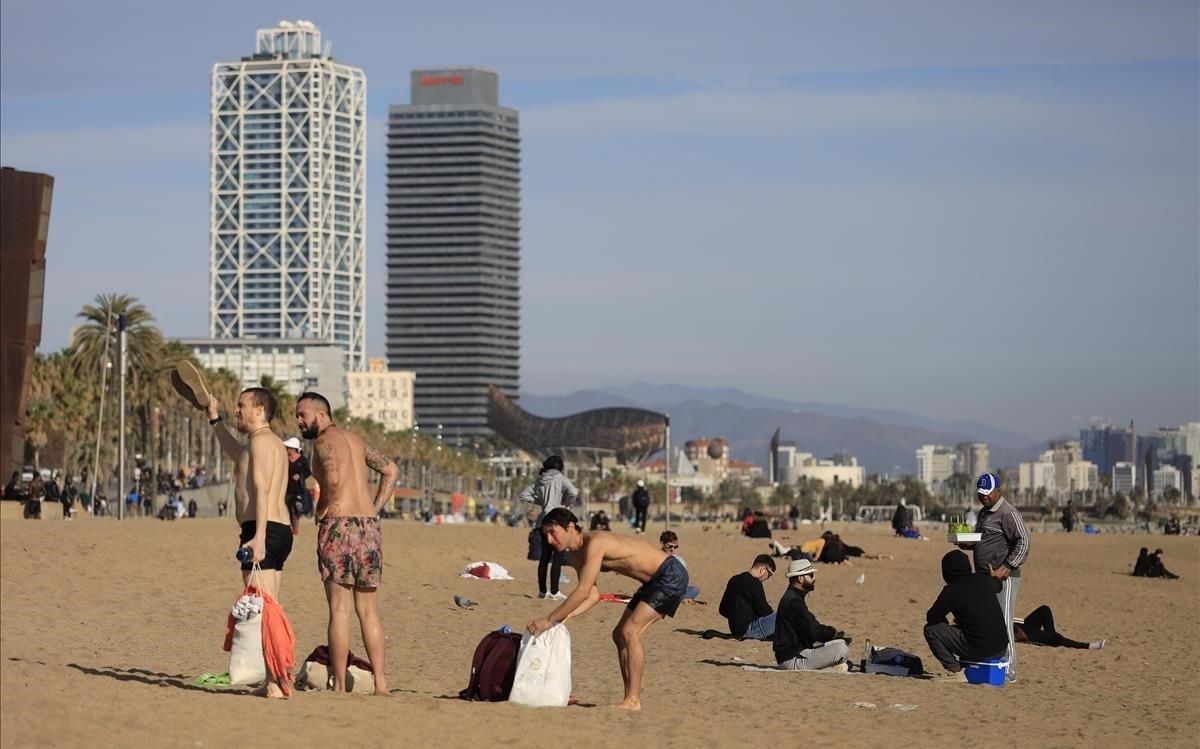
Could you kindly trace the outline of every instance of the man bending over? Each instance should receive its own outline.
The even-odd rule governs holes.
[[[613,632],[624,684],[624,699],[616,707],[634,711],[641,710],[640,695],[645,659],[642,637],[649,625],[675,613],[688,587],[688,572],[676,557],[635,538],[606,532],[583,532],[574,513],[563,507],[557,507],[546,514],[542,521],[542,528],[548,544],[556,551],[569,551],[571,565],[577,572],[578,584],[566,599],[546,617],[531,621],[526,629],[535,636],[564,621],[587,612],[599,601],[599,593],[596,584],[600,572],[609,570],[643,583],[632,598]]]

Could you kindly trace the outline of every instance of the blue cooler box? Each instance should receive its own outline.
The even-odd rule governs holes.
[[[984,684],[999,687],[1004,686],[1008,665],[1007,659],[992,659],[979,662],[962,661],[967,682],[973,684]]]

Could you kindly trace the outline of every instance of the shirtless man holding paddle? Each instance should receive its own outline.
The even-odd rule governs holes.
[[[186,360],[178,363],[170,379],[177,392],[196,408],[205,411],[223,453],[235,463],[234,478],[235,515],[240,527],[239,544],[251,551],[251,558],[241,564],[243,585],[249,585],[255,566],[260,566],[258,585],[275,600],[279,600],[283,566],[291,552],[293,539],[285,499],[287,479],[287,458],[283,442],[271,429],[270,424],[276,413],[277,403],[272,391],[259,387],[247,388],[240,393],[232,413],[235,431],[249,438],[244,446],[223,422],[218,401],[207,388],[198,369]],[[272,674],[260,694],[273,699],[287,696],[286,685],[291,679],[290,674]]]
[[[624,700],[616,706],[633,712],[641,709],[640,695],[645,659],[642,637],[649,625],[668,616],[673,617],[688,587],[688,572],[676,557],[639,539],[608,532],[584,532],[573,513],[565,507],[556,507],[543,517],[542,527],[547,543],[556,551],[569,550],[571,563],[578,573],[578,584],[566,599],[545,618],[532,620],[526,629],[535,636],[562,622],[587,612],[599,601],[599,593],[596,585],[599,573],[610,570],[643,583],[632,598],[613,632],[625,689]]]
[[[352,605],[359,619],[362,637],[374,675],[376,695],[389,696],[385,668],[385,641],[377,605],[377,590],[382,574],[382,535],[378,516],[381,509],[392,496],[397,470],[393,462],[377,450],[367,445],[356,435],[333,424],[329,402],[318,393],[306,392],[299,396],[296,408],[297,423],[303,437],[314,441],[313,475],[322,489],[314,513],[318,528],[317,550],[318,564],[329,605],[328,644],[331,663],[340,666],[334,669],[334,691],[345,691],[346,666],[349,650],[349,613]],[[379,486],[373,498],[368,489],[367,469],[380,474]]]

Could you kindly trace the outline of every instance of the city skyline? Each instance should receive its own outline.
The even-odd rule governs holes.
[[[1200,412],[1198,158],[1196,7],[1192,4],[1015,3],[1000,9],[941,3],[838,9],[778,4],[749,15],[729,8],[687,18],[665,8],[617,5],[575,11],[540,3],[509,9],[474,6],[468,22],[448,29],[435,11],[363,3],[336,17],[316,3],[166,8],[140,3],[57,12],[54,4],[13,2],[1,6],[3,163],[56,176],[55,212],[50,231],[43,352],[64,346],[76,311],[99,291],[131,292],[148,305],[169,337],[203,336],[206,322],[207,73],[212,61],[244,55],[248,33],[286,18],[309,18],[334,42],[333,57],[363,68],[370,79],[368,157],[367,354],[385,351],[384,136],[387,104],[407,100],[409,68],[478,64],[502,75],[507,104],[523,112],[522,387],[550,394],[641,380],[739,388],[781,398],[890,408],[937,418],[982,421],[1030,435],[1073,434],[1092,417],[1149,428],[1194,420]],[[52,44],[56,65],[38,64]]]

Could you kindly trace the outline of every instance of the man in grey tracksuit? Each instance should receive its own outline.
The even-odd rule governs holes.
[[[982,507],[974,530],[983,537],[974,547],[975,572],[979,574],[988,574],[1001,582],[1001,589],[997,596],[1004,614],[1009,640],[1007,655],[1009,667],[1006,679],[1011,682],[1016,678],[1013,618],[1021,577],[1020,569],[1027,558],[1030,546],[1029,534],[1016,507],[1004,500],[998,478],[994,474],[986,473],[980,476],[977,483],[977,497]]]

